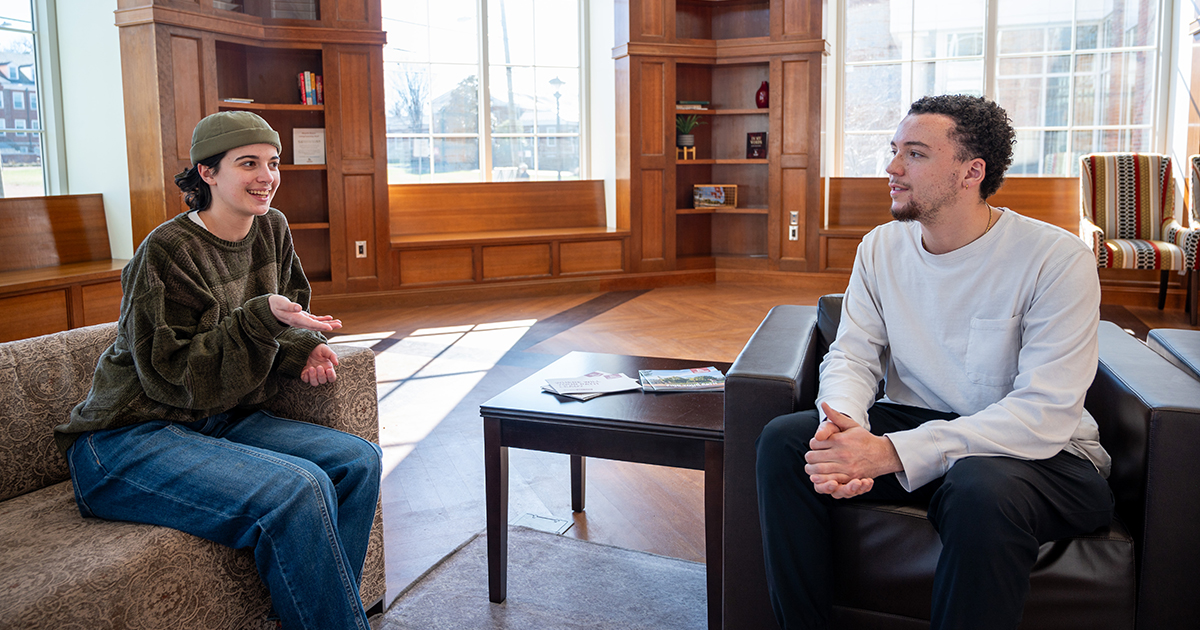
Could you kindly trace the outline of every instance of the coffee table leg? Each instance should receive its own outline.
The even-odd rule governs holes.
[[[704,480],[705,508],[706,570],[707,590],[708,624],[709,630],[720,630],[723,624],[723,472],[723,442],[707,441],[705,445],[705,476]]]
[[[572,505],[573,512],[582,512],[585,508],[586,461],[584,456],[574,455],[570,455],[571,473]]]
[[[489,596],[490,602],[501,603],[506,599],[507,583],[507,559],[508,472],[508,448],[501,445],[500,432],[500,420],[484,417],[486,520],[486,530],[488,550],[488,576]]]

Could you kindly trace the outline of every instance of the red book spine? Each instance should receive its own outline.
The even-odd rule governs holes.
[[[307,92],[305,86],[304,72],[302,72],[297,75],[298,80],[301,102],[301,104],[307,105]]]

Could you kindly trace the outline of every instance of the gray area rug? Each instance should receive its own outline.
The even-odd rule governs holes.
[[[384,615],[382,630],[487,630],[630,629],[706,629],[705,565],[568,538],[527,528],[512,527],[509,534],[508,599],[500,605],[488,601],[486,535],[478,534],[402,593]]]

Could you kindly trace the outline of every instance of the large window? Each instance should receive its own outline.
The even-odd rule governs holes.
[[[45,194],[46,187],[43,166],[43,131],[35,97],[38,86],[37,60],[35,55],[38,32],[34,20],[33,3],[29,0],[0,0],[0,93],[8,109],[0,120],[0,173],[0,197],[40,196]],[[30,95],[26,106],[26,93]]]
[[[383,0],[384,29],[388,32],[385,62],[389,183],[579,179],[581,175],[582,81],[579,0]]]
[[[1018,138],[1010,174],[1049,175],[1078,175],[1078,156],[1097,151],[1153,151],[1158,75],[1159,14],[1163,0],[993,0],[993,5],[983,0],[846,0],[842,28],[842,106],[838,108],[844,140],[834,153],[835,176],[882,176],[888,160],[890,136],[911,102],[922,96],[949,93],[984,95],[995,100],[1010,113]]]

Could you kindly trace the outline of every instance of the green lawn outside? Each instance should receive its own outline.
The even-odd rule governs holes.
[[[7,198],[38,196],[45,196],[45,191],[42,170],[41,166],[22,166],[10,167],[0,166],[0,179],[2,179],[4,192],[3,196]]]

